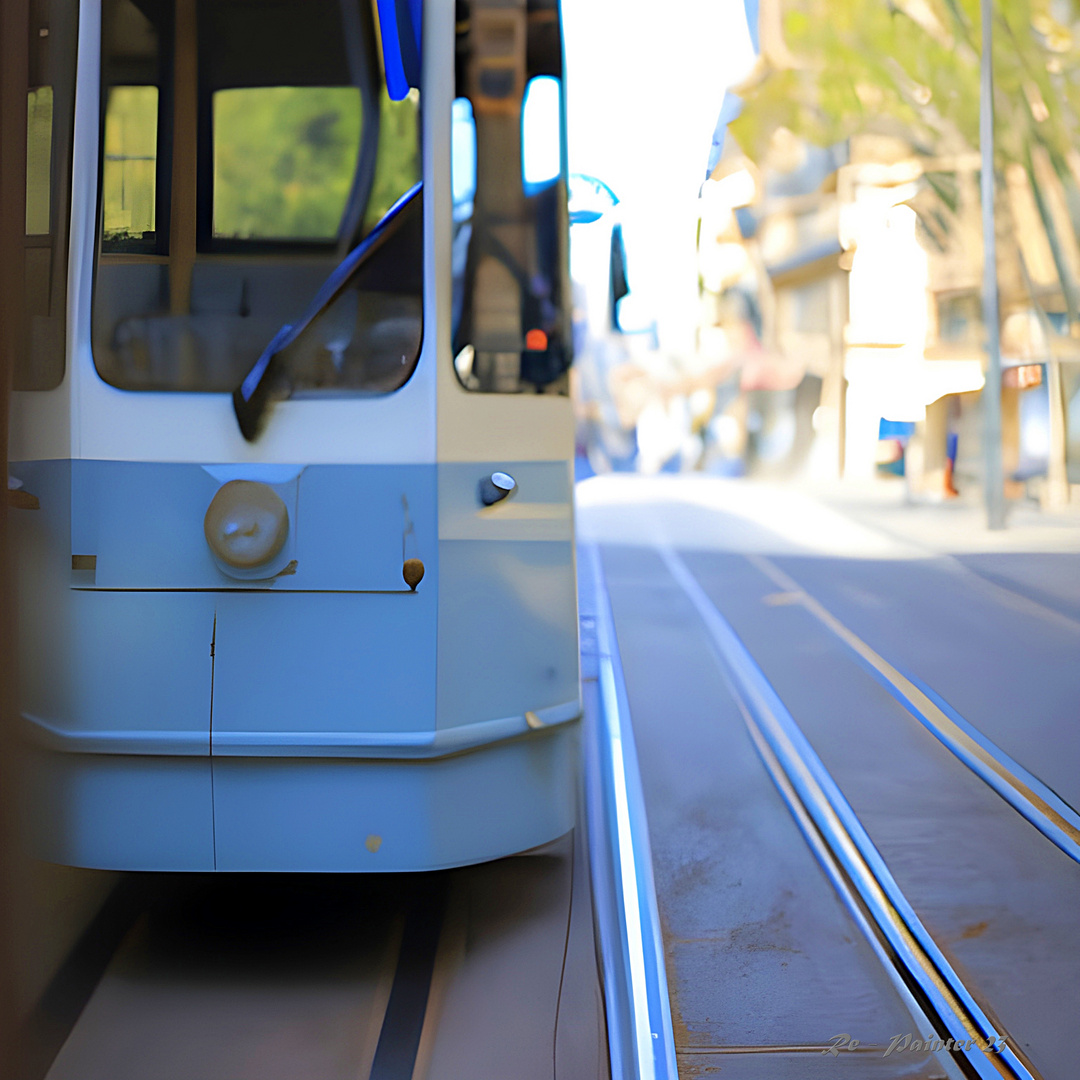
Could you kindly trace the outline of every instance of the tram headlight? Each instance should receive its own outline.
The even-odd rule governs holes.
[[[288,535],[289,517],[285,502],[268,484],[253,481],[235,480],[223,485],[216,493],[207,510],[204,521],[204,530],[207,543],[216,557],[227,566],[245,570],[254,569],[269,562],[280,553]]]

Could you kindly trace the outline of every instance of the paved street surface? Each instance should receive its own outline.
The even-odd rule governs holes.
[[[18,1075],[49,1080],[362,1080],[608,1080],[602,997],[598,979],[586,850],[574,832],[525,855],[448,871],[413,874],[291,874],[147,876],[132,884],[131,924],[98,980],[87,985],[85,1006],[78,1009],[50,1068],[47,1057]]]
[[[680,1068],[683,1078],[933,1077],[947,1075],[942,1057],[908,1049],[885,1053],[895,1036],[920,1033],[919,1007],[835,888],[755,745],[738,688],[720,661],[702,614],[706,604],[734,631],[806,739],[955,978],[1031,1076],[1059,1080],[1075,1077],[1075,1014],[1080,995],[1080,863],[1075,808],[1080,804],[1080,526],[1075,518],[1023,518],[1005,535],[985,534],[977,508],[904,507],[887,498],[850,504],[742,481],[621,476],[590,479],[578,487],[578,526],[582,541],[599,543],[616,621],[651,833]],[[842,1033],[859,1048],[823,1055],[820,1049]],[[921,700],[936,729],[910,707]],[[691,585],[672,570],[685,566]]]

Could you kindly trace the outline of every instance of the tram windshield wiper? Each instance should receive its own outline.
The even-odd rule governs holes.
[[[347,289],[361,269],[404,223],[412,206],[420,207],[421,180],[404,193],[360,242],[348,254],[325,280],[299,319],[281,327],[273,337],[232,395],[234,408],[241,432],[246,440],[253,441],[258,437],[270,402],[276,398],[287,398],[291,392],[288,386],[281,386],[278,379],[280,355],[302,335]]]

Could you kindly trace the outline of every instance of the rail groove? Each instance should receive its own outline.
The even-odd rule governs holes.
[[[748,560],[842,641],[865,667],[903,707],[924,725],[935,737],[1047,838],[1072,859],[1080,863],[1080,814],[1042,781],[1027,770],[981,732],[917,677],[902,672],[884,659],[795,581],[766,557],[748,554]]]
[[[701,617],[761,757],[831,881],[888,971],[900,979],[919,1008],[915,1020],[925,1019],[951,1048],[934,1051],[951,1074],[988,1080],[1039,1080],[1039,1075],[1021,1055],[1008,1033],[990,1020],[924,927],[842,792],[745,646],[674,549],[663,547],[657,549],[667,568]],[[1002,1045],[1000,1052],[987,1048]]]
[[[585,728],[586,796],[590,858],[608,1027],[611,1075],[622,1080],[678,1080],[673,1028],[644,802],[612,612],[597,548],[591,546],[580,549],[583,678],[593,684],[598,706]]]

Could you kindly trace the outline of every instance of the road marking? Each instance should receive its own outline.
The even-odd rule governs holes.
[[[803,607],[846,644],[889,692],[960,760],[989,785],[1045,836],[1075,861],[1080,862],[1080,814],[1037,777],[1028,771],[966,720],[931,689],[912,676],[906,676],[889,663],[767,557],[747,554],[747,559],[784,592],[770,595],[796,596]]]
[[[954,1075],[962,1060],[980,1079],[1034,1080],[1039,1076],[1015,1049],[1016,1042],[990,1020],[949,963],[899,887],[866,830],[785,705],[743,643],[677,553],[663,546],[657,552],[700,616],[713,643],[729,685],[766,766],[819,858],[821,849],[812,837],[818,836],[829,850],[823,866],[835,885],[837,875],[845,879],[893,956],[891,963],[914,994],[920,994],[931,1010],[925,1015],[944,1038],[1006,1043],[1003,1052],[989,1054],[976,1045],[970,1050],[942,1052],[938,1058]],[[883,942],[871,940],[880,958]]]
[[[782,591],[768,594],[762,598],[763,602],[769,606],[785,606],[802,602],[803,596],[802,591]]]

